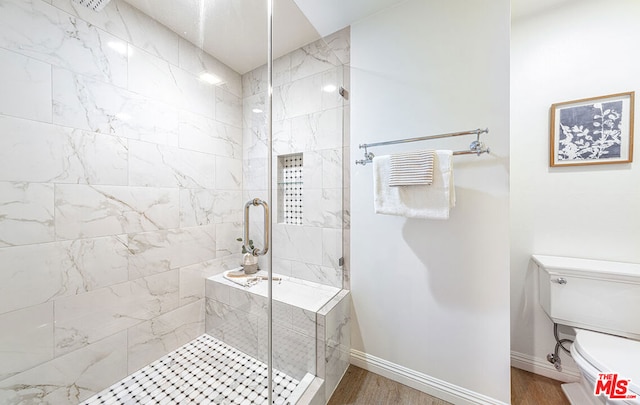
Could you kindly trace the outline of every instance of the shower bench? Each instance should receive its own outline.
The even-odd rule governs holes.
[[[347,290],[295,278],[274,274],[273,288],[273,341],[273,367],[301,381],[307,376],[316,376],[308,391],[315,387],[315,395],[305,395],[299,404],[326,404],[349,365],[350,334],[350,294]],[[206,279],[206,333],[261,361],[266,362],[268,341],[267,316],[267,281],[263,280],[249,287],[244,287],[225,278],[222,273]]]

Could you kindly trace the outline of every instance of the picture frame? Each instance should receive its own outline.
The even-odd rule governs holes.
[[[607,164],[631,163],[633,158],[634,98],[634,91],[551,104],[550,156],[550,167]]]

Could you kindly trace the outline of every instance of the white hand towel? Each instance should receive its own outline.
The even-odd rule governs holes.
[[[390,155],[389,186],[394,187],[398,186],[421,185],[430,185],[433,181],[433,171],[435,152],[434,150],[425,150],[421,151],[414,151]]]
[[[453,181],[452,150],[436,151],[436,155],[434,160],[433,181],[431,185],[418,185],[394,187],[389,187],[390,156],[375,157],[373,161],[374,181],[374,202],[375,212],[380,214],[404,216],[410,218],[433,219],[448,219],[450,208],[455,207],[455,190]]]

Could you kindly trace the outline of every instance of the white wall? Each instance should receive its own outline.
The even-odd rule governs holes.
[[[640,262],[640,170],[635,163],[586,167],[550,168],[548,160],[549,136],[549,108],[553,103],[620,92],[637,91],[640,87],[640,50],[636,45],[640,40],[640,3],[632,0],[620,0],[613,2],[589,1],[574,2],[552,10],[514,21],[512,29],[511,64],[511,214],[512,349],[515,356],[533,363],[539,362],[538,372],[545,372],[545,357],[554,347],[551,322],[540,308],[529,258],[533,253]],[[571,360],[562,357],[569,371],[573,368]],[[556,378],[571,378],[565,374]]]
[[[447,221],[409,219],[375,214],[373,209],[372,166],[352,166],[352,274],[353,314],[352,349],[385,364],[404,367],[419,375],[440,380],[489,400],[509,402],[509,237],[508,233],[509,73],[509,5],[507,1],[478,0],[432,1],[411,0],[352,25],[352,90],[351,141],[352,161],[363,156],[357,144],[484,127],[491,128],[486,140],[493,152],[488,157],[462,156],[454,158],[457,204]],[[372,150],[379,154],[419,148],[465,149],[472,139],[464,137],[424,143],[379,148]]]

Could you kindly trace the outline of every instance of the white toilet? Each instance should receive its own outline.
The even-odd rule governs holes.
[[[575,327],[576,336],[571,348],[571,355],[581,371],[581,382],[565,384],[561,387],[573,405],[600,404],[640,404],[640,264],[614,262],[551,256],[533,255],[533,259],[538,267],[539,293],[540,303],[544,310],[555,323]],[[616,392],[611,392],[613,399],[605,392],[595,397],[595,387],[600,374],[618,374],[618,380],[631,380],[618,384]],[[601,388],[605,388],[606,381],[601,381]],[[620,395],[626,398],[614,398]],[[635,395],[635,399],[627,398]],[[609,386],[615,387],[612,382]]]

